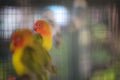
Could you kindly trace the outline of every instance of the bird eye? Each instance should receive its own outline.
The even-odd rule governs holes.
[[[42,25],[43,24],[38,24],[38,27],[41,27]]]

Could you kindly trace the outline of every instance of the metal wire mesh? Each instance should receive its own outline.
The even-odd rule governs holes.
[[[58,35],[61,34],[62,36],[63,44],[60,48],[56,49],[56,47],[52,48],[51,54],[56,64],[57,64],[58,74],[57,78],[50,78],[53,80],[93,80],[95,79],[91,79],[92,73],[93,75],[96,70],[99,70],[108,67],[116,62],[114,59],[119,59],[119,57],[115,57],[120,53],[118,41],[119,43],[119,3],[115,3],[113,4],[111,0],[105,2],[104,6],[100,3],[98,7],[93,1],[89,2],[88,0],[89,5],[91,2],[92,6],[91,6],[86,7],[84,1],[85,0],[31,0],[0,0],[0,53],[0,80],[6,80],[10,77],[13,76],[17,76],[17,75],[14,70],[12,64],[12,55],[9,49],[10,40],[12,32],[16,29],[20,29],[27,28],[33,30],[33,25],[35,21],[39,19],[43,19],[48,20],[52,26],[55,26],[56,31],[54,31],[55,35],[58,30]],[[53,9],[53,7],[48,7],[52,5],[56,6],[58,6]],[[103,54],[107,52],[107,56],[108,57],[101,57],[106,55]],[[67,19],[66,17],[64,18],[63,16],[67,16]],[[56,46],[57,42],[54,42]],[[60,9],[61,7],[62,4],[62,9]],[[113,79],[115,80],[119,79],[117,78],[118,79]],[[102,3],[104,2],[103,0]],[[112,54],[112,59],[111,57]]]
[[[12,33],[15,29],[19,29],[28,28],[32,30],[33,29],[33,25],[36,20],[40,19],[41,15],[43,12],[46,6],[53,5],[51,4],[56,5],[61,4],[65,5],[65,4],[67,1],[68,0],[64,1],[60,1],[60,2],[53,0],[49,0],[51,1],[47,0],[42,1],[40,0],[15,0],[17,1],[11,0],[6,0],[6,2],[4,2],[3,0],[1,1],[0,2],[4,3],[0,6],[2,6],[0,9],[0,80],[8,80],[8,78],[13,76],[17,76],[16,73],[13,68],[12,63],[12,55],[9,49],[10,44],[10,40]],[[59,76],[59,77],[67,80],[67,71],[64,72],[66,72],[64,76]],[[66,52],[66,48],[65,50],[61,50],[61,52]],[[59,68],[62,68],[64,65],[59,66]],[[51,55],[53,56],[57,56],[54,54],[55,52]],[[67,58],[66,61],[64,64],[68,63],[67,62]],[[59,53],[57,50],[56,52]],[[64,13],[65,12],[61,13],[64,14]],[[59,14],[61,14],[60,12]],[[65,66],[67,66],[66,64]],[[53,23],[54,25],[54,22]]]

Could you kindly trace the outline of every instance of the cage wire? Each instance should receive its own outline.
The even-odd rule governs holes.
[[[11,37],[13,31],[17,29],[21,29],[28,28],[32,30],[33,29],[33,25],[36,20],[40,19],[41,15],[38,14],[41,14],[42,9],[46,8],[45,7],[45,6],[55,4],[53,5],[57,5],[61,4],[64,5],[69,5],[65,3],[69,1],[69,0],[64,1],[64,0],[63,1],[49,0],[34,0],[36,1],[32,0],[6,0],[6,2],[3,1],[3,0],[0,2],[4,3],[0,6],[2,6],[0,9],[0,80],[8,80],[8,78],[13,76],[17,76],[16,73],[13,68],[12,63],[12,55],[9,49]],[[65,79],[66,77],[66,80],[67,80],[67,75],[65,76],[59,78],[61,78]],[[65,65],[61,65],[60,68],[64,66]],[[57,50],[56,52],[59,53]],[[63,15],[65,14],[63,13],[62,13]],[[66,63],[65,67],[67,65]],[[53,52],[55,53],[55,51]],[[67,53],[66,55],[68,55]],[[66,72],[65,74],[67,74]],[[57,80],[56,78],[55,80]],[[62,53],[62,50],[61,51]],[[62,60],[62,57],[61,58]],[[67,61],[66,62],[67,64]]]
[[[62,5],[68,9],[59,9],[63,11],[59,12],[59,11],[55,15],[62,16],[57,14],[59,14],[65,15],[65,14],[70,17],[66,19],[69,20],[65,26],[65,24],[61,26],[56,24],[57,23],[52,22],[52,25],[55,25],[60,26],[64,45],[58,49],[60,50],[56,50],[54,46],[51,52],[52,57],[53,56],[58,68],[59,76],[56,78],[50,78],[53,80],[89,80],[89,79],[94,71],[95,70],[100,68],[101,70],[101,63],[102,65],[102,69],[104,64],[105,67],[107,65],[103,63],[105,62],[104,60],[102,63],[94,62],[97,60],[88,59],[89,57],[86,53],[90,55],[93,50],[93,52],[98,50],[98,52],[102,51],[102,52],[98,55],[101,56],[104,51],[98,49],[103,48],[102,46],[101,48],[101,43],[97,43],[99,42],[99,40],[95,42],[95,36],[99,36],[96,33],[99,33],[98,30],[95,32],[91,29],[98,29],[93,26],[99,23],[106,24],[103,26],[104,25],[97,25],[97,27],[101,26],[105,27],[105,28],[101,28],[100,33],[100,35],[102,31],[106,29],[109,31],[107,35],[107,42],[105,45],[107,44],[107,47],[111,53],[118,53],[120,52],[119,47],[120,47],[117,43],[119,42],[119,14],[120,13],[119,8],[119,3],[114,3],[113,5],[111,0],[107,1],[111,4],[107,4],[106,0],[106,6],[104,3],[104,9],[100,3],[98,7],[94,2],[94,6],[93,4],[93,1],[89,2],[91,0],[87,0],[87,1],[93,5],[93,6],[91,6],[87,9],[80,6],[79,5],[79,1],[85,1],[83,0],[1,0],[0,3],[0,54],[0,80],[6,80],[10,77],[13,76],[17,76],[13,68],[12,63],[12,55],[9,49],[10,40],[12,32],[16,29],[21,29],[28,28],[31,30],[33,29],[33,25],[36,20],[41,19],[41,16],[43,17],[47,20],[46,16],[41,15],[46,7],[47,6],[51,5],[55,5],[59,6]],[[86,20],[86,25],[83,25],[79,24],[79,21],[82,22],[85,15]],[[89,39],[89,37],[91,38],[91,42],[89,45],[85,46],[86,45],[85,40],[88,44],[89,41],[85,39]],[[62,10],[68,10],[70,14],[67,14]],[[60,24],[65,22],[64,18],[63,20],[62,18]],[[93,63],[87,63],[91,65],[88,65],[87,67],[86,63],[90,61],[89,60]],[[94,58],[99,59],[97,54]],[[70,18],[74,17],[73,22]],[[96,38],[100,39],[102,37],[100,36]],[[82,39],[78,40],[79,36],[81,38],[82,36]],[[116,58],[115,54],[112,59]],[[114,64],[115,61],[113,59],[112,63]],[[53,17],[49,19],[53,21]],[[87,34],[88,37],[83,37],[87,35],[84,34]],[[88,35],[93,35],[93,37],[89,36]],[[99,1],[103,3],[105,1]],[[55,9],[53,12],[58,10]],[[46,13],[49,15],[49,13],[45,12]],[[60,18],[62,17],[58,17],[58,19]],[[106,27],[104,26],[106,25],[108,26]],[[81,64],[82,62],[83,64],[82,66]],[[82,3],[83,7],[85,4],[83,5]],[[89,68],[91,69],[86,69]],[[82,71],[84,72],[79,72]],[[79,65],[80,62],[80,66]]]

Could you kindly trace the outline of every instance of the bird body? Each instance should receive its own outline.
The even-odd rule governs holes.
[[[27,71],[25,70],[27,70],[25,66],[22,62],[21,60],[22,58],[23,53],[22,55],[23,51],[23,49],[20,49],[16,51],[13,56],[12,60],[14,68],[16,72],[19,76],[22,76],[23,74],[27,74]]]
[[[27,74],[27,70],[24,64],[23,64],[22,60],[21,60],[23,55],[23,52],[26,46],[23,46],[22,47],[20,46],[20,47],[16,47],[15,43],[12,41],[10,45],[10,50],[13,52],[13,56],[12,56],[12,63],[15,70],[16,72],[19,76],[22,76],[23,74]],[[25,31],[28,31],[26,28],[25,30],[17,30],[13,33],[13,39],[16,38],[18,36],[19,38],[20,36],[25,37],[25,36],[23,36],[23,34],[22,33],[25,33]],[[31,40],[32,38],[30,39],[30,41],[28,41],[29,42],[29,44],[27,42],[25,44],[29,45],[30,46],[32,44],[32,40]],[[27,36],[27,38],[23,38],[26,39],[25,41],[27,40],[27,38],[29,39],[29,36]],[[28,35],[29,33],[27,35]],[[30,32],[31,33],[31,32]],[[19,43],[19,42],[18,43]]]
[[[50,72],[54,74],[56,74],[56,71],[54,66],[52,62],[52,59],[47,50],[43,47],[42,42],[38,42],[38,40],[36,40],[34,36],[30,30],[17,30],[17,31],[13,33],[12,42],[11,40],[10,50],[13,51],[13,59],[12,57],[13,66],[15,70],[18,75],[19,76],[28,75],[31,79],[32,80],[49,80],[47,73],[47,69]],[[36,79],[32,77],[34,73],[36,77]]]

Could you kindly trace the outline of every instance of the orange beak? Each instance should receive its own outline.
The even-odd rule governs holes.
[[[15,50],[15,48],[13,41],[10,45],[10,50],[13,54]]]
[[[33,29],[36,31],[37,30],[37,26],[35,24]]]

